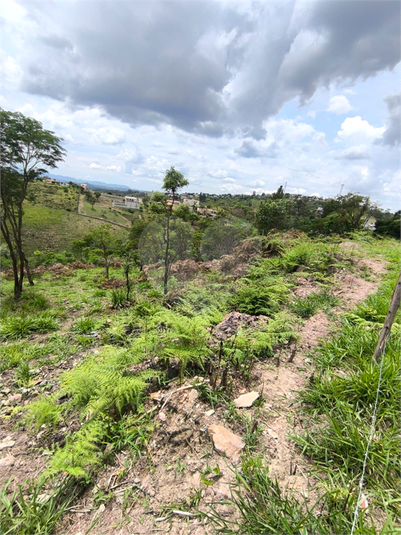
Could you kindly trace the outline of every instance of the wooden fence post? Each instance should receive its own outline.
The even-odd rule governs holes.
[[[380,335],[379,340],[372,358],[373,362],[378,362],[382,353],[386,339],[391,330],[392,325],[396,315],[398,309],[400,305],[401,295],[401,270],[399,276],[393,292],[388,313],[381,332]]]

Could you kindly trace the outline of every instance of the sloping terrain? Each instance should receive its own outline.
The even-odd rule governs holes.
[[[314,533],[308,508],[323,503],[315,517],[323,523],[333,516],[331,532],[340,533],[339,522],[348,530],[359,471],[350,466],[340,470],[338,462],[326,452],[327,468],[321,456],[318,428],[325,437],[327,422],[338,415],[322,410],[320,395],[335,407],[333,387],[354,376],[353,344],[368,355],[375,337],[360,341],[357,337],[360,330],[370,335],[378,330],[388,298],[388,291],[356,308],[383,284],[391,287],[398,254],[395,242],[364,241],[343,243],[310,241],[306,236],[290,234],[274,236],[259,254],[251,249],[247,257],[238,253],[213,266],[198,264],[189,278],[186,268],[181,283],[164,300],[159,291],[157,269],[132,274],[135,288],[129,304],[122,299],[116,307],[116,289],[107,289],[101,269],[65,269],[61,272],[43,272],[34,290],[26,291],[19,309],[10,302],[11,282],[3,282],[3,349],[1,394],[0,483],[8,481],[7,496],[22,484],[28,505],[39,503],[47,515],[51,503],[64,514],[48,532],[61,534],[214,533],[218,525],[228,532],[261,533],[262,487],[278,518],[293,517],[298,527],[288,524],[287,533]],[[367,482],[368,499],[372,501],[373,524],[361,516],[357,533],[379,533],[383,525],[390,534],[397,509],[392,448],[386,473],[377,458],[377,492],[373,475]],[[356,337],[348,343],[350,362],[341,344],[345,320]],[[265,516],[262,521],[272,534],[284,531]],[[389,371],[384,391],[397,397]],[[123,277],[121,269],[113,268],[114,288]],[[253,521],[246,506],[248,498],[252,503]],[[382,448],[390,448],[385,439],[377,438]],[[44,477],[37,496],[33,487]],[[359,381],[359,393],[363,399],[363,382]],[[390,408],[384,419],[390,427]]]

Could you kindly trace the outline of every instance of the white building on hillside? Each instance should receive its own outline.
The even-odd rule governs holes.
[[[115,207],[121,208],[136,209],[140,209],[140,206],[142,202],[142,199],[135,197],[129,196],[125,196],[124,199],[124,203],[121,203],[113,200],[112,202],[112,206]]]

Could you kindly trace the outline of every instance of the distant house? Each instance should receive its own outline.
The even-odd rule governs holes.
[[[217,211],[215,210],[204,208],[197,208],[198,213],[199,213],[205,216],[209,216],[213,218],[217,216]]]
[[[45,177],[44,182],[52,184],[59,184],[61,183],[57,180],[53,178],[46,178]]]
[[[184,197],[182,198],[184,206],[185,205],[188,205],[191,210],[192,211],[196,211],[199,207],[199,201],[197,200]]]
[[[363,228],[367,229],[368,230],[375,231],[376,227],[376,220],[374,217],[370,216],[363,224]]]
[[[125,196],[124,199],[124,203],[126,208],[138,209],[140,208],[141,200],[140,198],[129,196]]]
[[[140,206],[142,202],[142,199],[135,197],[129,196],[125,196],[124,199],[124,203],[112,200],[112,206],[114,207],[132,209],[140,209]]]
[[[84,191],[88,190],[87,189],[87,184],[85,183],[83,183],[79,185],[81,186],[79,187],[83,188]]]

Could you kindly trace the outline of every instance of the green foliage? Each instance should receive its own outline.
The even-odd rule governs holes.
[[[212,513],[208,516],[218,528],[218,532],[229,535],[244,534],[311,535],[318,533],[349,533],[351,529],[356,496],[343,488],[335,493],[330,489],[311,506],[307,500],[299,500],[293,494],[281,491],[278,482],[269,478],[268,468],[264,467],[261,457],[250,458],[242,461],[242,470],[235,473],[237,485],[232,492],[232,496],[228,503],[236,508],[238,515],[233,520],[212,509]],[[355,533],[359,535],[377,534],[373,520],[360,515],[357,522]]]
[[[87,423],[78,431],[73,435],[68,438],[65,446],[56,450],[51,460],[50,466],[47,471],[47,475],[56,475],[60,473],[65,473],[76,479],[83,479],[89,483],[89,469],[93,469],[99,466],[102,462],[102,449],[101,447],[106,427],[103,421],[97,420],[92,420]]]
[[[57,323],[51,314],[46,312],[35,315],[35,317],[23,316],[11,316],[1,321],[0,326],[0,334],[4,339],[11,340],[15,340],[27,336],[32,333],[45,333],[57,329]]]
[[[44,425],[55,428],[62,419],[62,414],[63,406],[55,404],[57,398],[55,395],[42,398],[29,404],[26,415],[26,421],[28,425],[33,425],[37,432],[43,424]]]
[[[94,319],[90,317],[85,317],[77,319],[73,324],[72,327],[72,331],[81,334],[89,334],[94,331],[96,323]]]
[[[172,166],[168,171],[167,169],[165,176],[163,184],[163,188],[166,192],[171,194],[174,196],[179,189],[181,189],[189,184],[188,180],[184,178],[183,174],[178,171]]]
[[[15,372],[15,382],[20,386],[25,386],[25,387],[29,386],[30,380],[30,369],[29,364],[26,360],[21,360],[19,363],[17,368]]]
[[[120,349],[109,346],[104,346],[100,354],[89,357],[80,365],[73,370],[65,373],[61,381],[61,390],[69,396],[73,405],[83,410],[92,417],[108,414],[119,416],[129,408],[136,410],[141,402],[141,396],[147,385],[147,381],[157,373],[149,370],[133,375],[128,371],[129,367],[139,363],[144,358],[140,351]]]
[[[286,301],[289,291],[289,285],[284,283],[282,278],[281,280],[264,280],[262,285],[259,281],[250,281],[241,285],[231,300],[232,307],[240,312],[253,315],[265,315],[269,316],[280,310],[282,304]]]
[[[200,250],[203,261],[212,260],[233,253],[233,249],[239,245],[241,241],[252,235],[254,230],[250,224],[239,218],[232,217],[228,218],[220,218],[212,223],[205,231],[203,237]]]
[[[142,265],[160,262],[164,261],[167,242],[166,239],[167,218],[160,217],[148,224],[142,233],[139,242],[139,258]],[[171,217],[169,223],[169,242],[168,251],[169,265],[174,262],[180,260],[184,260],[191,257],[192,243],[192,235],[193,231],[190,225],[179,218]]]
[[[390,220],[385,220],[377,219],[375,226],[375,233],[378,235],[384,235],[390,236],[399,240],[400,239],[401,217],[401,211],[398,211],[392,216]]]
[[[119,288],[112,290],[111,300],[112,304],[112,308],[116,309],[118,308],[122,308],[128,304],[127,295],[127,294],[126,290]]]
[[[42,311],[47,310],[50,306],[49,300],[43,295],[31,289],[27,289],[17,302],[9,296],[2,301],[1,314],[2,316],[10,312],[15,312],[23,314],[27,314],[38,311]]]
[[[312,293],[305,297],[299,297],[295,299],[291,305],[292,311],[302,318],[308,318],[316,314],[319,309],[322,309],[327,312],[330,308],[338,304],[338,299],[326,290],[319,293]]]
[[[154,316],[153,321],[160,326],[162,326],[162,330],[160,337],[162,344],[162,349],[161,356],[164,360],[169,361],[173,358],[177,358],[180,363],[180,377],[188,364],[195,364],[202,367],[205,358],[208,353],[208,334],[205,328],[207,324],[203,318],[199,317],[188,318],[172,312],[168,313],[164,312]]]
[[[1,200],[2,214],[1,232],[13,259],[12,265],[14,278],[14,296],[17,301],[20,297],[23,289],[24,269],[27,265],[27,259],[23,249],[22,235],[23,205],[27,195],[29,182],[36,180],[47,171],[40,166],[53,168],[57,167],[58,162],[62,161],[66,153],[61,144],[62,139],[55,136],[53,132],[44,129],[40,122],[32,118],[26,117],[19,112],[10,112],[0,109],[1,134],[0,147],[2,174]]]
[[[376,296],[371,296],[353,313],[344,318],[342,328],[336,337],[322,345],[314,354],[314,360],[318,368],[318,373],[300,396],[307,411],[312,415],[310,421],[304,426],[307,430],[295,438],[296,444],[324,471],[329,474],[334,466],[339,467],[345,480],[352,481],[360,476],[370,434],[373,410],[377,393],[380,373],[379,364],[371,361],[383,320],[384,312],[390,301],[394,281],[397,275],[395,269]],[[385,353],[375,429],[370,446],[364,487],[375,495],[376,504],[384,509],[389,502],[399,516],[400,510],[396,499],[399,492],[400,457],[399,452],[399,407],[401,403],[399,357],[401,349],[400,336],[400,320],[399,315],[395,320]],[[346,367],[346,373],[335,371],[338,366]]]
[[[274,199],[261,201],[259,208],[255,216],[255,223],[259,233],[265,235],[270,231],[274,229],[279,230],[284,230],[290,228],[291,224],[290,216],[292,204],[292,202],[286,199],[282,199]]]
[[[26,534],[31,535],[50,535],[54,533],[55,526],[62,516],[66,513],[77,496],[78,490],[71,479],[65,479],[54,486],[54,490],[49,490],[48,483],[43,480],[34,482],[28,481],[11,491],[9,487],[11,483],[11,477],[0,491],[0,532],[4,535]]]

